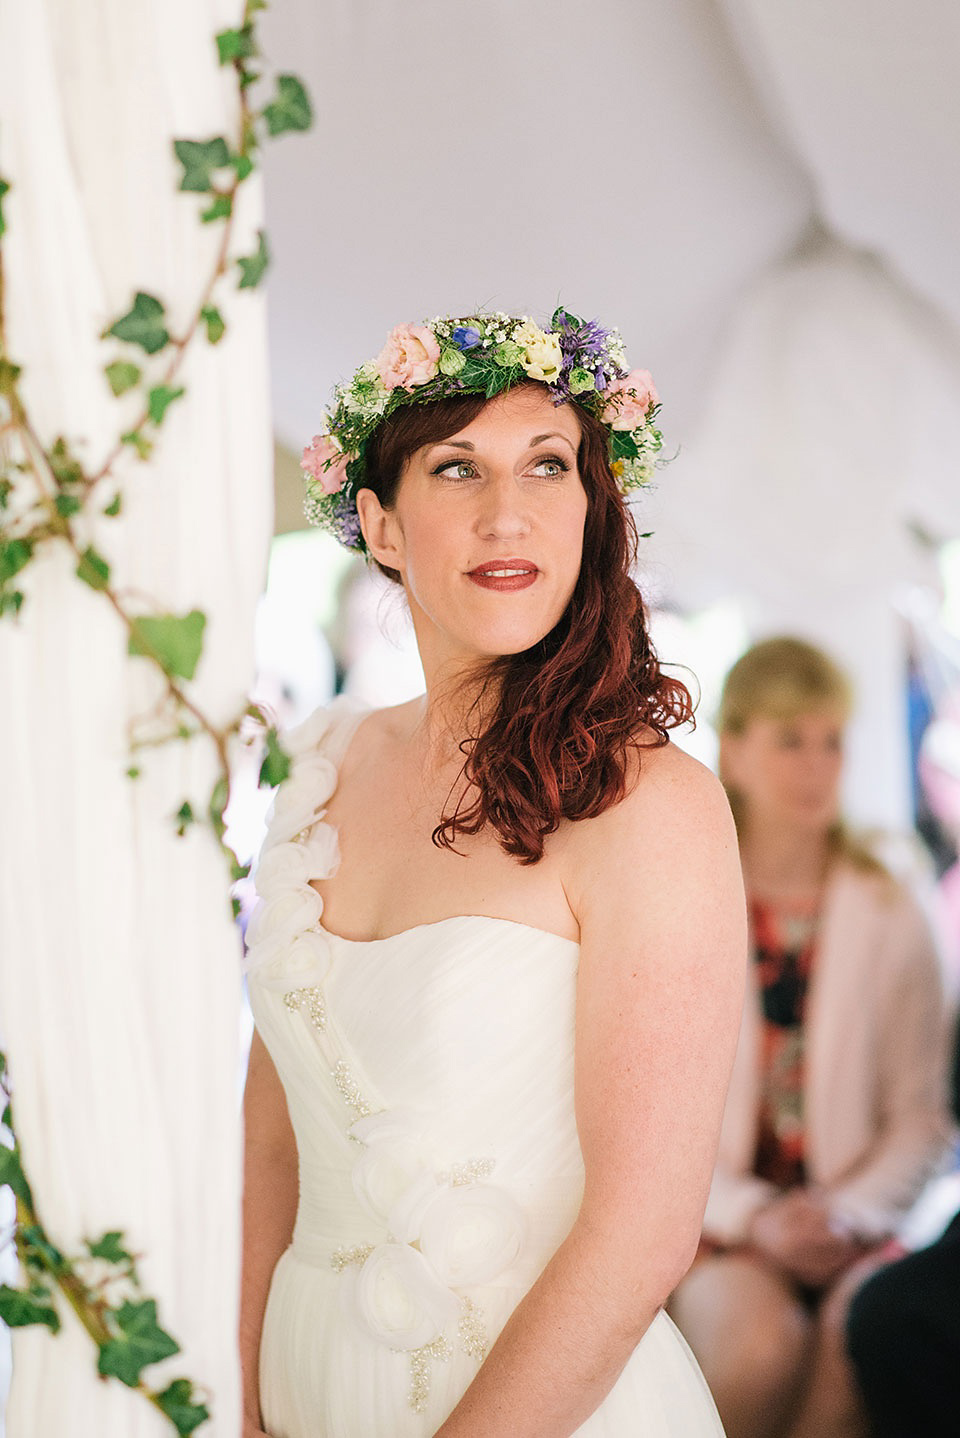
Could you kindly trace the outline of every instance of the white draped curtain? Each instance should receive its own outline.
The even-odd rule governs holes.
[[[182,1374],[207,1387],[215,1416],[203,1433],[234,1438],[239,1429],[236,1323],[239,1242],[238,937],[230,919],[224,863],[207,831],[176,838],[170,816],[185,798],[202,802],[215,778],[211,753],[200,740],[145,752],[138,781],[126,779],[129,726],[158,699],[159,687],[145,664],[126,657],[125,633],[106,602],[75,579],[68,555],[55,551],[30,568],[20,622],[0,624],[0,750],[4,757],[4,797],[0,813],[0,1030],[10,1058],[17,1129],[38,1209],[52,1239],[69,1251],[108,1229],[124,1229],[145,1286],[184,1352],[144,1375],[157,1387]],[[237,101],[230,73],[218,69],[213,34],[240,21],[238,0],[34,0],[24,5],[0,2],[0,170],[13,186],[5,201],[9,345],[24,369],[26,400],[46,443],[62,432],[94,468],[133,412],[110,396],[102,371],[120,347],[97,337],[142,288],[167,303],[173,332],[181,328],[210,270],[219,234],[198,222],[199,196],[179,195],[171,140],[234,133]],[[251,291],[235,294],[235,271],[222,290],[227,335],[215,350],[198,341],[182,372],[188,395],[172,407],[149,465],[123,460],[124,513],[92,525],[90,538],[110,561],[117,587],[165,612],[206,611],[206,646],[194,689],[200,705],[218,722],[235,713],[252,678],[253,619],[271,527],[271,450],[263,300]],[[169,1433],[170,1425],[135,1392],[95,1377],[95,1349],[67,1310],[61,1335],[34,1328],[16,1334],[8,1438],[70,1433],[125,1438]],[[242,192],[235,251],[252,252],[262,204],[256,180]]]

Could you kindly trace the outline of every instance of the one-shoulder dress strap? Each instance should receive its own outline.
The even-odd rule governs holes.
[[[281,746],[295,761],[310,754],[318,754],[339,768],[354,732],[363,718],[372,711],[368,704],[349,695],[339,695],[328,704],[320,707],[307,718],[281,735]]]
[[[259,900],[247,928],[246,972],[264,986],[288,993],[312,991],[320,984],[329,959],[329,942],[320,925],[323,902],[310,880],[331,878],[339,862],[337,831],[324,821],[327,805],[337,784],[339,767],[353,734],[370,707],[344,696],[311,715],[307,720],[281,735],[281,745],[292,760],[289,775],[278,789],[267,817],[267,832],[253,875]]]
[[[293,840],[313,826],[321,816],[337,782],[338,770],[354,732],[361,721],[370,711],[369,706],[347,696],[340,696],[328,705],[317,710],[300,724],[281,734],[280,745],[292,760],[289,775],[279,788],[267,816],[267,831],[262,854],[276,845]]]

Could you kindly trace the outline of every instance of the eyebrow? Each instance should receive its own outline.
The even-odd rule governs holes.
[[[572,448],[574,447],[571,440],[565,435],[560,432],[550,432],[544,434],[533,436],[529,444],[529,448],[534,448],[548,440],[555,438],[563,440]],[[440,440],[435,443],[428,448],[447,447],[471,452],[475,452],[476,446],[470,441]]]

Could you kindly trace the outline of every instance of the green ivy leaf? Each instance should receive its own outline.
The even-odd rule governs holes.
[[[188,827],[197,821],[193,808],[189,801],[184,801],[173,817],[177,823],[177,833],[178,837],[183,837]]]
[[[42,1228],[37,1224],[30,1224],[21,1228],[20,1237],[31,1258],[46,1270],[55,1274],[60,1272],[64,1266],[63,1254],[50,1242]]]
[[[205,193],[214,189],[211,171],[225,167],[229,161],[229,149],[225,140],[219,136],[207,141],[174,140],[174,151],[184,170],[179,187],[181,191]]]
[[[148,1299],[138,1303],[124,1302],[111,1316],[120,1332],[99,1348],[98,1371],[104,1376],[114,1376],[130,1387],[137,1387],[144,1367],[180,1352],[178,1343],[157,1323],[156,1300]]]
[[[55,508],[61,517],[68,518],[78,513],[82,508],[82,502],[77,496],[61,492],[56,495],[54,499]]]
[[[132,1256],[123,1246],[123,1231],[108,1231],[95,1241],[87,1240],[86,1246],[91,1257],[102,1259],[112,1263],[120,1264],[132,1261]]]
[[[291,760],[289,755],[285,753],[280,745],[276,729],[270,726],[266,733],[266,752],[259,772],[258,787],[274,787],[282,783],[289,775]]]
[[[149,354],[157,353],[167,345],[170,337],[164,323],[165,313],[163,304],[154,297],[143,292],[137,292],[131,310],[111,325],[101,337],[111,336],[141,347]]]
[[[79,579],[95,590],[105,590],[110,582],[110,567],[106,560],[90,545],[81,556],[76,569],[76,574]]]
[[[10,188],[9,183],[0,178],[0,237],[5,231],[6,227],[4,219],[2,201],[5,195],[9,192]]]
[[[9,499],[13,491],[13,483],[8,479],[4,478],[0,478],[0,510],[4,510],[8,507]]]
[[[153,657],[169,675],[189,680],[193,678],[201,655],[206,617],[200,610],[193,610],[184,616],[168,615],[142,617],[135,620],[128,643],[128,654]]]
[[[259,230],[258,235],[258,249],[252,256],[238,258],[237,262],[241,271],[241,278],[238,284],[239,289],[256,287],[260,282],[269,264],[269,255],[264,230]]]
[[[9,614],[18,615],[25,599],[23,592],[18,590],[13,590],[0,593],[0,618]]]
[[[4,584],[24,568],[32,558],[33,548],[31,541],[19,538],[7,539],[0,536],[0,585]]]
[[[10,396],[14,393],[15,387],[21,372],[21,368],[5,358],[0,357],[0,395]]]
[[[192,1382],[187,1379],[176,1379],[163,1392],[156,1395],[156,1404],[174,1425],[181,1438],[185,1438],[209,1418],[210,1414],[206,1406],[199,1402],[194,1401]]]
[[[46,456],[52,472],[59,487],[64,488],[74,484],[81,485],[85,481],[82,467],[71,452],[66,440],[62,436],[58,436]]]
[[[201,212],[200,218],[202,223],[210,223],[220,219],[229,218],[232,213],[232,197],[228,194],[222,194],[218,193],[209,207]]]
[[[210,305],[203,307],[200,313],[200,317],[206,327],[208,342],[213,345],[217,344],[225,332],[226,327],[222,315],[217,307]]]
[[[122,506],[122,493],[118,491],[111,502],[103,509],[102,513],[108,517],[115,517],[120,514]]]
[[[248,877],[251,870],[251,865],[249,862],[241,864],[234,858],[230,867],[231,882],[238,882]]]
[[[294,75],[279,75],[277,79],[277,97],[263,109],[263,113],[270,136],[277,136],[287,132],[308,130],[312,122],[312,110],[309,98],[301,82]]]
[[[107,365],[105,369],[105,374],[114,396],[119,397],[138,384],[143,374],[138,366],[130,362],[117,361]]]
[[[229,787],[226,779],[222,777],[215,782],[208,805],[208,818],[218,839],[222,839],[225,832],[225,825],[223,815],[229,799]]]
[[[232,916],[234,920],[238,919],[240,915],[242,907],[240,899],[235,896],[231,896],[231,906]]]
[[[215,37],[218,50],[219,62],[221,66],[240,60],[250,58],[256,54],[256,45],[252,25],[247,23],[238,29],[228,29],[218,33]]]
[[[247,179],[254,169],[254,163],[251,157],[244,153],[239,153],[230,156],[230,165],[235,170],[238,182],[242,182]]]
[[[134,448],[137,452],[138,458],[142,461],[149,459],[154,447],[152,441],[148,440],[138,429],[121,434],[121,442]]]
[[[637,458],[639,452],[633,434],[629,431],[623,431],[611,430],[610,434],[611,444],[611,451],[613,459],[632,459]]]
[[[159,426],[163,421],[168,407],[176,400],[184,395],[185,391],[184,387],[174,388],[163,385],[150,389],[148,396],[148,408],[149,416],[153,423]]]
[[[10,1327],[23,1327],[36,1324],[46,1325],[54,1334],[58,1332],[61,1326],[59,1316],[54,1308],[37,1300],[21,1290],[2,1284],[0,1288],[0,1318]]]
[[[21,1166],[18,1150],[9,1148],[0,1144],[0,1186],[9,1186],[16,1197],[20,1199],[25,1203],[32,1206],[32,1197],[28,1182]]]

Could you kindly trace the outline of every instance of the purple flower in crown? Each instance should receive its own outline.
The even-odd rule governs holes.
[[[479,329],[474,326],[455,326],[451,336],[453,344],[461,350],[471,350],[480,344],[482,337]]]
[[[358,513],[352,496],[348,496],[343,490],[336,494],[333,501],[334,507],[330,528],[341,544],[350,549],[362,548],[362,532]]]
[[[608,345],[612,332],[593,320],[585,322],[564,309],[557,309],[552,320],[552,330],[559,337],[563,360],[562,370],[556,385],[557,390],[564,396],[580,394],[587,390],[602,391],[607,386],[610,361]]]
[[[553,329],[560,337],[561,348],[568,368],[575,365],[592,370],[607,358],[607,344],[611,331],[603,327],[596,321],[581,322],[578,318],[565,311],[558,311],[553,320]]]

